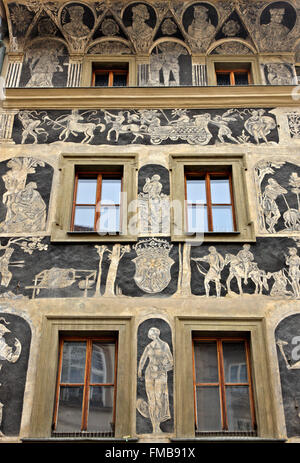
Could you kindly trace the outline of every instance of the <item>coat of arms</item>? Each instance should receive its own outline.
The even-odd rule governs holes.
[[[167,287],[171,279],[171,275],[170,270],[175,261],[169,257],[169,253],[173,245],[169,244],[166,240],[162,240],[151,238],[139,242],[139,243],[134,246],[137,256],[133,261],[136,266],[136,270],[134,280],[139,288],[148,293],[156,293],[160,292]]]

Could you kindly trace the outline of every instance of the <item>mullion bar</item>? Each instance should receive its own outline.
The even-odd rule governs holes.
[[[228,427],[227,413],[226,400],[225,379],[223,358],[222,340],[217,340],[217,344],[218,348],[217,350],[218,354],[219,372],[220,390],[221,399],[222,421],[222,429],[227,431]]]
[[[207,207],[208,226],[208,230],[212,232],[213,230],[212,208],[211,199],[210,174],[207,172],[205,176],[206,193]]]
[[[57,386],[56,390],[55,403],[55,409],[53,419],[53,425],[54,429],[56,429],[57,421],[58,410],[59,404],[59,400],[61,384],[60,382],[62,370],[63,349],[64,340],[60,338],[59,347],[59,352],[58,371]]]
[[[249,391],[250,405],[251,411],[252,425],[253,429],[256,429],[255,410],[254,402],[253,397],[253,393],[252,378],[250,364],[250,348],[249,344],[246,340],[245,343],[246,358],[247,370],[249,387]]]
[[[193,341],[192,346],[193,353],[192,351],[193,357],[192,355],[193,363],[193,375],[194,393],[194,402],[195,420],[195,429],[197,429],[198,418],[197,413],[197,390],[196,377],[195,370],[196,372],[195,365],[195,341]]]
[[[94,230],[96,230],[98,219],[100,222],[101,206],[101,199],[102,181],[102,174],[98,174],[97,177],[97,182],[96,201],[95,211],[94,224]]]
[[[82,416],[82,421],[81,430],[86,430],[87,428],[88,411],[89,403],[89,384],[91,361],[91,341],[89,338],[86,342],[86,360],[85,369],[84,388],[83,395]]]

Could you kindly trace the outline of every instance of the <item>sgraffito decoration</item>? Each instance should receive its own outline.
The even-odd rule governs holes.
[[[133,259],[136,267],[136,271],[134,276],[134,280],[138,287],[147,293],[158,293],[164,290],[169,284],[171,280],[171,275],[170,271],[171,267],[175,262],[169,255],[170,252],[173,246],[165,240],[161,240],[153,238],[138,241],[138,244],[134,245],[134,250],[136,251],[137,257]]]
[[[13,130],[13,141],[18,144],[47,143],[54,143],[59,141],[94,145],[105,144],[116,144],[123,145],[133,143],[156,145],[173,144],[209,145],[228,144],[277,144],[279,140],[276,120],[270,109],[257,109],[253,108],[237,109],[232,108],[227,110],[167,109],[115,110],[93,110],[51,111],[21,110],[15,118]]]
[[[295,237],[278,237],[266,238],[258,237],[255,244],[246,243],[242,244],[235,243],[192,246],[187,243],[173,244],[161,235],[153,238],[139,238],[136,244],[109,244],[95,245],[91,244],[55,245],[51,244],[48,238],[22,236],[18,237],[1,239],[0,248],[0,298],[43,298],[68,297],[72,298],[91,297],[145,297],[149,298],[162,297],[232,297],[249,295],[287,299],[300,299],[300,240]]]
[[[0,190],[2,198],[0,205],[0,232],[5,233],[26,233],[30,234],[45,231],[53,171],[52,167],[41,160],[28,157],[18,157],[0,163]]]
[[[266,160],[260,161],[255,165],[254,170],[255,181],[257,192],[258,218],[259,230],[264,233],[272,234],[276,234],[280,233],[287,234],[300,231],[300,201],[299,197],[300,193],[300,166],[295,164],[277,159]]]
[[[138,375],[137,382],[137,395],[136,432],[139,434],[150,434],[159,435],[165,433],[171,433],[174,427],[173,394],[173,354],[171,329],[167,322],[159,318],[152,318],[146,320],[139,325],[137,337],[137,371]]]
[[[0,436],[18,436],[20,429],[23,401],[31,338],[31,330],[27,322],[22,318],[13,314],[7,313],[0,313]]]
[[[145,234],[157,235],[159,234],[170,235],[170,192],[169,171],[163,166],[152,164],[148,164],[139,169],[138,180],[138,199],[139,221],[139,227],[140,233]]]
[[[66,46],[61,41],[48,39],[34,41],[30,47],[26,51],[20,79],[19,87],[25,87],[29,88],[36,87],[46,88],[53,87],[65,87],[67,81],[69,57]]]
[[[262,11],[260,18],[260,45],[262,49],[271,51],[285,49],[289,40],[290,40],[291,32],[295,25],[297,16],[296,11],[290,3],[278,1],[270,4]]]
[[[275,336],[277,347],[277,352],[280,375],[281,386],[286,427],[288,437],[300,437],[300,360],[300,338],[299,334],[300,326],[300,314],[293,314],[283,319],[278,325],[275,331]]]

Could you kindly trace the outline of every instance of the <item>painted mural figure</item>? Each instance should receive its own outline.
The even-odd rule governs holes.
[[[0,320],[1,321],[0,326],[0,362],[7,361],[10,363],[16,363],[20,356],[22,348],[19,340],[15,337],[14,347],[9,346],[6,342],[4,338],[5,334],[11,332],[5,325],[9,324],[2,316]],[[3,416],[3,409],[4,405],[0,402],[0,437],[4,435],[1,431],[2,420]],[[2,363],[0,363],[0,373],[2,368]],[[1,382],[0,385],[1,388]]]
[[[300,272],[299,268],[300,264],[300,258],[297,254],[297,248],[289,248],[289,254],[286,258],[286,264],[289,268],[289,269],[288,273],[291,281],[291,285],[294,293],[295,298],[300,296],[300,287],[299,282]]]
[[[289,280],[285,274],[285,272],[284,274],[285,269],[281,269],[280,271],[271,273],[270,272],[266,275],[268,279],[272,277],[274,280],[274,282],[270,292],[270,296],[287,296],[292,295],[292,292],[287,290],[287,286],[289,282]]]
[[[59,136],[59,140],[66,141],[69,136],[72,135],[84,134],[84,137],[80,143],[84,144],[92,141],[95,135],[94,133],[97,127],[101,132],[105,130],[105,125],[101,123],[85,122],[84,114],[79,114],[79,111],[74,109],[69,115],[65,116],[61,116],[54,120],[50,119],[47,115],[44,119],[47,125],[53,124],[53,128],[57,130],[62,130]]]
[[[200,258],[193,258],[195,262],[201,261],[205,262],[209,264],[209,269],[206,273],[204,279],[204,284],[205,288],[206,296],[209,297],[210,287],[210,282],[213,281],[216,287],[216,293],[217,297],[220,297],[221,289],[221,271],[223,270],[225,262],[221,254],[217,252],[216,248],[214,246],[210,246],[208,250],[209,254]]]
[[[7,165],[12,168],[2,177],[7,191],[3,195],[3,204],[7,207],[6,220],[0,224],[0,230],[4,232],[12,232],[36,231],[43,230],[45,226],[46,216],[46,206],[39,192],[36,190],[37,186],[35,182],[30,182],[26,185],[27,174],[35,171],[34,167],[39,164],[44,165],[44,164],[29,158],[25,158],[25,160],[12,159]]]
[[[262,42],[265,47],[275,47],[279,44],[284,43],[290,31],[288,27],[282,24],[285,13],[285,8],[270,8],[269,12],[270,14],[270,19],[269,23],[261,25],[261,30]]]
[[[213,35],[215,31],[215,26],[213,25],[208,17],[208,9],[204,6],[200,5],[196,5],[194,8],[194,18],[192,22],[188,28],[188,34],[192,36],[194,39],[202,41],[202,40],[207,38]]]
[[[257,144],[259,144],[261,138],[265,143],[269,143],[266,137],[270,132],[270,131],[276,127],[276,123],[271,117],[262,115],[266,112],[262,109],[257,110],[251,110],[252,115],[244,124],[245,129],[253,136]]]
[[[176,85],[180,85],[180,68],[178,59],[180,55],[187,54],[187,50],[179,44],[166,42],[159,44],[156,48],[156,53],[152,52],[150,60],[151,85],[160,85],[160,71],[162,71],[165,86]],[[171,81],[171,72],[173,76],[174,81]]]
[[[38,119],[33,119],[31,116],[30,118],[31,114],[29,111],[20,111],[18,115],[18,117],[21,122],[23,127],[21,144],[24,144],[27,139],[30,135],[33,139],[33,143],[38,143],[38,135],[43,134],[47,135],[46,136],[46,140],[48,135],[46,130],[44,128],[40,127],[41,121]]]
[[[27,62],[28,62],[31,73],[31,77],[27,83],[25,87],[53,87],[53,76],[55,72],[63,72],[63,66],[60,65],[59,60],[59,56],[62,56],[64,53],[64,47],[58,47],[56,42],[53,44],[48,44],[41,49],[33,48],[27,58]]]
[[[287,190],[280,186],[276,180],[272,178],[268,178],[268,185],[266,186],[262,196],[262,207],[266,222],[269,227],[268,231],[271,233],[275,233],[275,228],[274,228],[278,221],[281,216],[278,206],[276,203],[276,199],[281,195],[287,193]]]
[[[67,8],[70,18],[70,22],[63,25],[63,31],[69,35],[75,37],[79,37],[79,38],[87,36],[90,32],[90,28],[86,25],[83,22],[84,8],[79,5],[74,5],[76,6],[71,6]]]
[[[152,233],[156,233],[167,232],[169,229],[169,219],[170,215],[169,206],[169,199],[167,195],[161,193],[162,187],[160,180],[160,175],[154,174],[151,178],[147,178],[144,186],[143,187],[143,192],[138,195],[140,219],[140,224],[141,232],[148,232],[150,228]]]
[[[17,158],[8,162],[8,166],[12,168],[2,177],[7,191],[3,195],[3,203],[7,209],[5,221],[0,224],[0,231],[5,232],[12,232],[19,233],[28,231],[32,232],[44,230],[46,221],[46,205],[43,199],[37,189],[37,185],[34,181],[26,184],[27,174],[35,172],[35,167],[40,164],[44,167],[44,163],[30,158],[25,158],[21,160]]]
[[[254,259],[253,255],[250,251],[250,245],[248,244],[244,244],[243,246],[243,250],[239,251],[237,255],[238,258],[241,262],[243,266],[244,270],[244,283],[247,284],[248,280],[248,276],[251,265],[251,263]]]
[[[127,30],[131,38],[136,45],[139,50],[147,50],[151,43],[152,35],[154,30],[145,22],[150,19],[150,14],[147,6],[143,3],[132,6],[132,22],[131,26],[127,27]]]
[[[139,399],[137,405],[138,411],[145,417],[150,418],[153,429],[153,433],[157,434],[162,433],[160,426],[161,423],[171,418],[169,404],[168,381],[168,371],[173,370],[173,357],[168,344],[160,339],[160,329],[153,327],[148,330],[148,336],[152,341],[146,347],[140,359],[138,370],[138,377],[142,378],[143,374],[143,370],[148,359],[148,363],[145,372],[145,384],[148,403]]]
[[[292,82],[292,77],[291,73],[287,67],[283,64],[279,64],[278,63],[274,64],[267,64],[266,66],[268,83],[272,85],[290,85]]]
[[[221,143],[225,143],[224,137],[226,137],[236,143],[240,143],[239,142],[234,136],[233,138],[232,132],[228,125],[230,123],[228,122],[233,122],[237,120],[236,118],[231,115],[231,113],[235,110],[229,109],[231,110],[226,111],[222,116],[218,115],[214,117],[211,121],[211,123],[219,127],[218,133],[218,137]]]

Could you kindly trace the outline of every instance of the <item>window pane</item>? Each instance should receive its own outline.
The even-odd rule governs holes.
[[[224,370],[225,372],[225,382],[230,383],[247,383],[248,381],[246,359],[245,346],[244,342],[224,342],[223,345]]]
[[[121,184],[121,179],[107,179],[103,178],[102,180],[101,197],[101,204],[120,204]]]
[[[235,78],[235,85],[248,85],[249,83],[248,76],[248,72],[244,72],[242,73],[236,73],[234,74]]]
[[[87,206],[88,207],[80,206],[76,206],[75,213],[73,230],[76,231],[93,231],[94,229],[94,223],[95,207],[91,207]]]
[[[250,408],[249,391],[247,386],[226,386],[226,401],[227,411],[228,427],[229,431],[248,431],[252,430],[251,413]]]
[[[76,204],[95,204],[96,202],[97,178],[90,179],[86,179],[80,178],[78,180],[77,189]]]
[[[211,192],[211,199],[212,203],[217,204],[230,204],[231,202],[230,188],[230,184],[228,179],[215,179],[211,178],[210,182]]]
[[[197,383],[218,383],[218,367],[217,350],[217,346],[216,342],[202,342],[194,344],[195,362],[195,375]]]
[[[197,409],[197,431],[220,431],[222,427],[221,421],[220,398],[219,391],[219,387],[197,387],[196,393]]]
[[[115,344],[104,344],[94,342],[93,344],[92,353],[91,372],[90,383],[114,383],[115,356]]]
[[[207,209],[207,207],[202,205],[193,205],[195,206],[188,205],[188,218],[187,216],[188,224],[188,232],[195,232],[208,231]]]
[[[205,180],[195,179],[196,180],[187,179],[186,181],[187,197],[187,202],[190,203],[201,203],[205,204],[206,202],[206,197]]]
[[[95,86],[108,86],[109,80],[109,73],[96,73],[95,76]]]
[[[113,232],[111,233],[120,231],[120,207],[116,206],[102,206],[100,212],[100,218],[97,225],[97,231],[104,233]]]
[[[114,73],[113,80],[113,86],[116,87],[123,87],[127,85],[127,74],[120,74]]]
[[[62,367],[61,378],[60,383],[84,383],[84,377],[86,358],[86,342],[64,342],[63,348]]]
[[[230,74],[228,73],[217,73],[217,85],[226,86],[226,85],[230,85]]]
[[[113,417],[114,391],[114,387],[104,387],[94,386],[90,387],[89,406],[88,427],[88,431],[112,431],[113,429],[112,425]]]
[[[56,429],[56,431],[67,432],[81,431],[82,406],[83,392],[83,386],[79,387],[61,387],[59,400],[58,415]]]
[[[213,206],[212,209],[213,227],[213,231],[216,232],[229,232],[234,230],[233,226],[232,207],[230,206]]]

